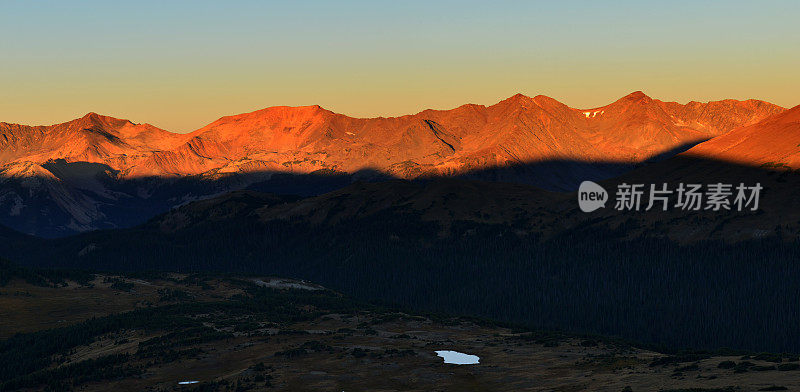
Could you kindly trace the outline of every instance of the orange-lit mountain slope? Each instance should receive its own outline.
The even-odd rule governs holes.
[[[550,160],[595,161],[637,163],[680,146],[708,139],[740,126],[752,124],[784,109],[762,101],[724,101],[683,105],[655,100],[638,91],[606,106],[588,110],[573,109],[551,98],[543,96],[529,97],[519,94],[491,106],[466,105],[450,110],[429,110],[401,117],[360,119],[334,113],[317,106],[295,107],[273,107],[249,113],[225,117],[187,135],[174,134],[145,124],[141,125],[92,113],[80,119],[48,127],[32,127],[0,123],[0,165],[15,162],[43,163],[55,159],[101,163],[119,171],[122,177],[169,176],[267,171],[272,172],[309,172],[320,169],[354,172],[362,169],[377,170],[397,177],[410,178],[425,175],[452,174],[500,166],[526,164]]]
[[[736,129],[723,135],[698,145],[683,154],[687,155],[721,160],[731,162],[759,166],[796,169],[800,167],[800,105],[786,111],[767,118],[757,123]]]
[[[64,123],[51,126],[28,126],[4,123],[0,123],[0,165],[12,162],[31,162],[40,164],[55,159],[64,159],[71,162],[86,162],[103,163],[120,170],[135,165],[140,157],[151,155],[156,150],[175,148],[186,136],[168,132],[146,124],[135,124],[129,121],[90,113],[81,118]]]
[[[413,115],[387,118],[354,118],[328,111],[318,106],[276,107],[222,118],[189,134],[175,134],[155,127],[91,113],[79,119],[51,126],[24,126],[0,122],[0,223],[30,234],[61,236],[75,231],[128,226],[188,201],[247,187],[285,194],[315,195],[337,189],[357,179],[464,175],[469,179],[530,184],[546,190],[573,191],[582,180],[601,180],[623,175],[653,157],[665,158],[712,136],[728,140],[735,136],[720,136],[740,126],[750,126],[785,109],[762,101],[732,101],[681,104],[657,101],[637,91],[603,107],[585,110],[572,108],[549,97],[516,95],[490,106],[468,104],[449,110],[426,110]],[[769,137],[744,150],[749,154],[763,148],[776,154]],[[759,161],[795,164],[787,150],[779,157]],[[282,175],[315,173],[303,178]]]

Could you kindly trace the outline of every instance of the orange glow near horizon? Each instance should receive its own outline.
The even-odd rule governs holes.
[[[228,5],[176,1],[167,6],[148,1],[124,6],[91,1],[80,4],[9,1],[0,15],[0,35],[13,38],[3,43],[4,62],[0,62],[0,121],[32,125],[47,125],[75,119],[90,111],[179,132],[190,132],[224,116],[280,105],[316,105],[354,117],[398,116],[430,109],[449,109],[467,103],[491,105],[514,94],[547,95],[577,109],[603,106],[637,89],[659,100],[680,102],[759,98],[788,108],[800,104],[800,51],[796,50],[800,35],[793,16],[800,13],[800,3],[783,1],[653,5],[624,0],[613,5],[577,1],[562,5],[507,1],[492,6],[444,1],[433,5],[415,1],[403,4],[351,1],[339,3],[314,2],[309,6],[243,1]]]

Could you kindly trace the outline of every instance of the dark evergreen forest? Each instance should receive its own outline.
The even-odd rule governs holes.
[[[577,231],[544,241],[534,235],[518,236],[512,227],[455,223],[447,236],[441,236],[441,227],[414,216],[388,212],[381,215],[322,227],[300,222],[261,223],[252,218],[201,224],[169,235],[144,227],[119,231],[100,231],[77,237],[10,247],[4,256],[30,266],[115,271],[201,271],[271,275],[310,280],[362,300],[376,300],[416,310],[485,317],[530,328],[615,336],[664,350],[725,348],[778,352],[799,352],[800,296],[800,244],[772,238],[738,243],[706,242],[681,247],[665,239],[623,240],[624,226],[615,231]],[[92,252],[79,252],[92,243]]]

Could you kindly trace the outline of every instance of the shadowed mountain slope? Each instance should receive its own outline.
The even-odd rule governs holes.
[[[421,309],[485,316],[541,328],[608,334],[675,348],[706,348],[727,347],[790,351],[798,348],[795,324],[800,318],[796,305],[800,227],[794,194],[800,182],[795,172],[735,165],[680,156],[634,170],[621,178],[602,183],[613,196],[615,182],[759,182],[765,187],[759,211],[616,211],[609,207],[590,214],[579,211],[576,194],[549,192],[525,185],[445,179],[418,181],[398,180],[356,184],[322,195],[298,199],[249,191],[232,192],[215,198],[187,203],[135,228],[97,231],[66,238],[47,240],[6,233],[15,246],[1,247],[3,256],[27,265],[112,270],[222,271],[268,274],[316,281],[364,299],[382,299]]]
[[[660,102],[638,91],[604,107],[588,110],[573,109],[547,96],[529,97],[519,94],[491,106],[466,105],[450,110],[429,110],[402,117],[361,119],[337,114],[316,106],[271,108],[223,118],[189,134],[175,134],[150,126],[93,114],[59,125],[30,127],[0,122],[0,223],[31,234],[56,237],[94,229],[132,226],[181,203],[249,186],[278,193],[307,195],[324,193],[358,180],[432,178],[444,176],[461,176],[469,179],[524,183],[548,190],[571,191],[583,180],[600,180],[620,175],[648,161],[667,158],[691,146],[742,125],[749,125],[785,109],[760,101],[727,101],[681,104]]]

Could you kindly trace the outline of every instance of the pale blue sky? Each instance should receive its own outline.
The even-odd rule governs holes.
[[[483,2],[453,1],[303,1],[281,2],[233,1],[142,1],[121,3],[104,1],[4,1],[0,1],[0,87],[0,121],[34,124],[62,122],[91,111],[146,122],[174,131],[190,131],[224,115],[276,105],[318,104],[335,111],[356,116],[395,115],[416,112],[425,108],[450,108],[467,102],[490,104],[517,92],[548,95],[575,107],[595,107],[638,89],[656,98],[681,101],[732,98],[761,98],[786,106],[800,105],[800,22],[800,1],[708,1],[704,2],[584,1],[505,1]]]

